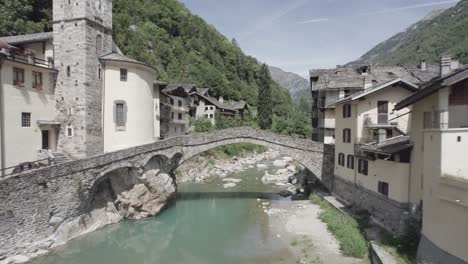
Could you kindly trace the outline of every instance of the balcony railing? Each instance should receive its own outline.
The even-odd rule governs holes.
[[[4,48],[0,50],[0,56],[4,57],[11,60],[23,63],[25,63],[37,66],[49,68],[53,68],[54,67],[52,59],[48,61],[37,58],[32,54],[29,54],[16,51],[12,51]]]
[[[424,112],[424,129],[451,129],[464,128],[468,128],[468,105],[464,110],[462,106],[456,106],[452,109],[446,110],[437,110],[428,112]],[[460,107],[462,109],[456,109]]]
[[[382,114],[378,113],[380,114],[368,114],[364,115],[363,121],[365,127],[378,126],[397,126],[399,121],[392,116],[386,113]]]

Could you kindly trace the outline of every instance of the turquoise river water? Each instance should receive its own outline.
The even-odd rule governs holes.
[[[108,264],[215,264],[296,263],[293,253],[289,251],[287,242],[277,238],[276,234],[271,230],[268,216],[260,206],[259,197],[269,200],[273,203],[291,203],[274,194],[279,190],[272,186],[264,185],[261,181],[264,172],[253,168],[240,173],[229,175],[229,177],[243,179],[237,187],[230,189],[224,189],[221,180],[217,179],[205,184],[186,184],[178,186],[178,197],[171,205],[156,217],[140,221],[125,221],[71,241],[48,255],[34,260],[32,264]],[[269,170],[273,169],[270,163]]]

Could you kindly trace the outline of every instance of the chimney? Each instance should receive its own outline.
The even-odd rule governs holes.
[[[224,103],[224,100],[222,96],[220,96],[218,101],[222,104]]]
[[[425,60],[421,60],[420,63],[420,67],[421,71],[427,71],[427,62]]]
[[[363,88],[366,89],[367,89],[373,86],[372,80],[372,76],[366,76],[368,75],[364,76],[363,77]]]
[[[444,56],[441,58],[440,71],[441,76],[444,76],[451,73],[452,69],[452,60],[450,56]]]

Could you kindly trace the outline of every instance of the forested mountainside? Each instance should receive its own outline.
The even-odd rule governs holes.
[[[422,20],[411,26],[405,31],[399,33],[387,40],[379,44],[357,60],[349,63],[348,65],[355,65],[368,62],[373,58],[373,62],[382,65],[415,64],[421,60],[425,60],[432,63],[439,62],[442,55],[448,54],[466,64],[468,63],[468,0],[461,0],[457,5],[449,9],[445,10],[434,11]]]
[[[135,0],[130,2],[126,0],[113,0],[114,10],[114,40],[123,52],[128,56],[149,64],[159,70],[159,80],[177,83],[193,83],[201,87],[210,87],[212,96],[222,96],[227,99],[240,100],[245,100],[251,105],[257,105],[259,63],[255,58],[245,55],[235,40],[229,40],[201,18],[193,14],[181,3],[176,0]],[[0,36],[25,34],[50,30],[52,0],[3,0],[1,5],[6,7],[0,11]],[[287,90],[271,80],[274,111],[277,115],[286,116],[292,108],[292,103]]]
[[[269,68],[271,73],[272,79],[277,83],[283,87],[287,88],[294,102],[298,103],[302,97],[306,97],[308,101],[311,101],[311,93],[309,83],[309,81],[302,77],[294,73],[284,71],[278,67],[270,66]]]

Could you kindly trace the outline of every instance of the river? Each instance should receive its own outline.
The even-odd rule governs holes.
[[[272,227],[269,216],[265,211],[265,204],[286,207],[293,203],[288,199],[284,199],[275,193],[279,190],[271,185],[265,185],[260,181],[265,172],[254,167],[241,172],[232,174],[227,177],[243,180],[235,188],[224,189],[222,179],[214,179],[208,183],[179,185],[177,199],[156,217],[139,221],[125,221],[76,239],[63,246],[56,249],[50,254],[36,259],[30,262],[36,264],[93,264],[102,263],[125,264],[133,263],[189,264],[222,264],[296,263],[297,258],[290,250],[289,241],[283,241]],[[273,165],[268,161],[268,170],[274,171]]]

